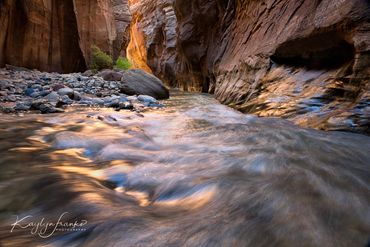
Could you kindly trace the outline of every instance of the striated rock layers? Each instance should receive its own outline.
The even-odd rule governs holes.
[[[69,0],[32,0],[28,1],[16,0],[2,0],[0,4],[0,66],[4,66],[6,63],[18,66],[22,66],[46,71],[69,72],[84,70],[89,62],[91,45],[96,45],[116,58],[121,52],[125,55],[125,48],[129,40],[128,33],[128,28],[131,20],[127,0],[91,0],[87,1]]]
[[[178,86],[176,83],[179,69],[177,60],[178,56],[176,48],[177,38],[177,31],[176,33],[177,23],[173,1],[174,0],[130,0],[130,8],[133,18],[130,29],[131,39],[127,49],[127,53],[128,57],[136,68],[140,68],[153,73],[159,77],[171,86]]]
[[[318,128],[368,132],[370,110],[369,106],[370,52],[370,3],[366,0],[212,0],[195,0],[190,2],[185,0],[161,0],[147,1],[143,0],[131,5],[131,10],[139,16],[134,23],[141,36],[139,49],[145,62],[155,74],[171,85],[180,87],[186,90],[209,92],[214,93],[217,99],[244,112],[265,116],[277,116],[289,119],[301,125]]]

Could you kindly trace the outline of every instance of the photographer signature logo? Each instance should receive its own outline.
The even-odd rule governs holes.
[[[64,221],[63,218],[69,213],[64,211],[59,217],[57,221],[48,221],[43,218],[37,221],[33,220],[34,217],[32,215],[28,215],[22,218],[16,215],[16,221],[11,225],[12,227],[10,231],[12,233],[19,229],[29,229],[32,235],[37,235],[42,238],[48,238],[52,236],[57,232],[67,232],[86,231],[85,227],[87,223],[87,220],[76,220],[72,222],[70,221]]]

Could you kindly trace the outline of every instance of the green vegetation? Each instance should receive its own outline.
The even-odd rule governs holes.
[[[100,48],[94,45],[91,48],[91,66],[90,66],[92,70],[97,71],[105,69],[112,69],[113,67],[113,61],[111,57],[107,54],[100,50]]]
[[[120,56],[117,60],[116,63],[115,68],[123,70],[127,70],[131,68],[132,65],[128,59]]]
[[[113,62],[112,57],[107,54],[100,49],[100,48],[95,45],[94,44],[91,48],[91,62],[90,69],[94,71],[95,72],[105,69],[112,69],[113,67]],[[117,60],[114,66],[114,68],[122,70],[126,70],[130,69],[132,65],[128,59],[120,56]]]

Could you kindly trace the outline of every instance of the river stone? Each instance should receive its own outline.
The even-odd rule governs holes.
[[[9,85],[8,81],[2,80],[0,80],[0,90],[4,90],[8,88],[9,86]]]
[[[73,100],[78,101],[82,100],[80,99],[82,98],[80,93],[76,91],[74,91],[73,94]]]
[[[133,110],[134,108],[133,104],[130,102],[120,102],[117,108],[117,110],[125,109],[128,110]]]
[[[73,98],[73,95],[74,93],[73,89],[67,87],[63,87],[65,88],[62,88],[58,90],[58,94],[61,96],[67,95],[68,97]]]
[[[57,91],[65,87],[63,84],[58,84],[54,85],[52,89],[54,90],[52,91]]]
[[[139,99],[135,96],[129,96],[126,98],[130,101],[136,101]]]
[[[163,84],[161,80],[154,76],[142,70],[138,69],[128,70],[124,72],[121,80],[120,91],[125,94],[130,95],[148,95],[153,97],[158,100],[159,99],[165,99],[169,98],[169,92],[167,88]]]
[[[44,97],[51,93],[50,91],[46,90],[47,91],[44,90],[40,92],[40,96],[43,97]]]
[[[39,107],[40,112],[43,114],[56,113],[60,113],[65,112],[62,109],[54,107],[54,106],[49,103],[43,103],[45,104],[41,104]]]
[[[51,93],[44,97],[46,99],[51,102],[57,102],[59,99],[60,98],[58,93],[54,92],[51,92]]]
[[[108,70],[104,70],[98,73],[97,76],[101,77],[106,81],[121,81],[122,75],[123,77],[122,72],[118,72],[113,70],[106,69]]]
[[[19,104],[18,102],[14,108],[17,111],[26,111],[30,110],[31,106],[31,104],[29,103],[23,102],[19,102]]]
[[[36,91],[30,95],[30,97],[35,98],[39,97],[40,96],[40,92]]]
[[[17,98],[13,95],[8,95],[7,97],[7,101],[14,102],[18,101],[17,100]]]
[[[29,87],[29,88],[26,89],[24,93],[26,96],[30,96],[36,91],[34,89]]]
[[[142,102],[149,103],[156,103],[157,101],[156,99],[150,96],[146,95],[139,95],[137,99]]]
[[[60,101],[61,102],[65,105],[69,105],[73,103],[73,99],[72,101],[67,95],[66,95],[62,96],[62,97]]]
[[[94,105],[104,105],[104,100],[103,100],[99,98],[92,98],[91,100]]]

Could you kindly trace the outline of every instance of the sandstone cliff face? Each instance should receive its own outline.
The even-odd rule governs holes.
[[[175,12],[173,5],[173,0],[142,0],[140,1],[131,1],[130,8],[133,18],[131,25],[131,41],[128,47],[128,57],[132,60],[135,67],[143,69],[147,71],[151,71],[163,80],[167,82],[168,85],[175,86],[177,79],[178,64],[176,59],[177,55],[176,45],[177,39],[177,31],[176,33],[177,24]]]
[[[130,18],[127,0],[92,0],[88,1],[66,0],[34,0],[30,1],[12,0],[0,1],[0,19],[1,23],[0,44],[0,67],[7,63],[47,71],[68,72],[84,70],[89,62],[91,45],[95,44],[105,51],[116,57],[121,53],[122,45],[125,49],[128,38],[127,34]]]
[[[370,28],[369,21],[370,15],[369,2],[361,0],[351,1],[303,1],[239,1],[235,7],[235,17],[224,34],[220,51],[214,65],[214,88],[216,97],[223,103],[230,104],[242,111],[263,116],[277,116],[290,119],[299,124],[306,126],[327,129],[349,129],[368,132],[369,108],[365,102],[369,102],[370,56]]]
[[[142,32],[145,45],[143,46],[146,62],[155,74],[166,80],[170,85],[193,91],[211,92],[223,103],[228,104],[242,111],[263,116],[277,116],[286,118],[304,126],[328,129],[349,129],[363,131],[368,131],[369,116],[370,42],[370,3],[366,0],[284,0],[228,0],[195,0],[190,2],[184,0],[158,1],[137,1],[134,12],[140,13],[142,17],[135,23]],[[166,16],[166,9],[174,10],[171,14],[171,23]],[[162,30],[171,30],[168,35]]]

